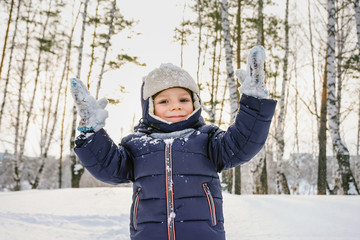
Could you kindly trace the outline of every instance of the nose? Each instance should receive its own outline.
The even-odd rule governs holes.
[[[178,104],[173,104],[170,109],[171,111],[180,110],[183,108]]]

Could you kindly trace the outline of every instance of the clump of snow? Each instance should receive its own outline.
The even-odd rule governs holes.
[[[75,164],[74,167],[74,173],[76,176],[79,172],[80,171],[84,168],[83,167],[81,164]]]
[[[172,145],[174,140],[174,138],[170,138],[168,139],[164,139],[165,144],[168,145]]]
[[[176,216],[176,214],[174,212],[171,212],[168,219],[168,223],[169,225],[173,218],[174,220]]]

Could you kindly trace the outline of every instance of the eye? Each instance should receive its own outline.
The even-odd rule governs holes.
[[[157,103],[159,104],[165,104],[169,102],[166,100],[162,100]]]
[[[181,101],[179,102],[190,102],[190,99],[188,98],[184,98],[179,100]]]

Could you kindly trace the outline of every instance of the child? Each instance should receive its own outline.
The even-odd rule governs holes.
[[[81,117],[79,130],[83,133],[77,138],[75,152],[89,172],[101,181],[113,184],[132,182],[134,191],[130,217],[131,240],[225,240],[221,187],[218,172],[237,166],[250,160],[264,145],[276,104],[274,100],[264,99],[267,95],[263,82],[263,70],[265,55],[262,46],[257,46],[250,51],[247,74],[236,72],[244,82],[239,90],[243,93],[240,103],[240,108],[235,121],[226,132],[215,126],[205,124],[201,114],[201,106],[198,86],[187,72],[171,64],[163,64],[144,77],[141,92],[143,116],[134,133],[124,138],[119,146],[115,145],[102,127],[107,116],[106,100],[95,101],[80,80],[72,79],[72,93]]]

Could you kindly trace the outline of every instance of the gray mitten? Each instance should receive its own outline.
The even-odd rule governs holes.
[[[78,130],[85,133],[91,131],[97,132],[99,130],[104,127],[106,118],[108,117],[108,111],[104,109],[108,103],[107,99],[103,98],[97,101],[90,94],[86,86],[82,82],[82,81],[76,78],[70,78],[71,86],[71,92],[74,99],[81,118],[79,125]]]
[[[261,46],[256,46],[251,49],[248,58],[247,72],[241,69],[237,69],[235,73],[239,80],[241,87],[239,88],[239,92],[247,95],[259,98],[268,98],[268,92],[265,87],[264,83],[265,71],[264,73],[265,52],[264,48]]]

